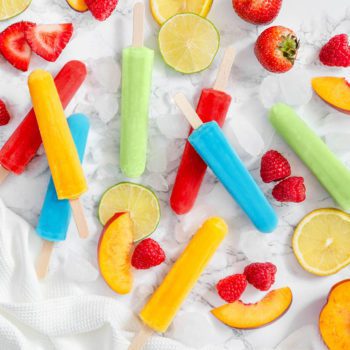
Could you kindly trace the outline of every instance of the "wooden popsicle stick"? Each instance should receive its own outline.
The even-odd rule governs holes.
[[[0,166],[0,184],[4,181],[9,174],[10,172],[4,168],[5,167]]]
[[[133,12],[133,37],[132,46],[135,47],[143,47],[144,43],[144,18],[145,8],[143,2],[139,2],[134,5]]]
[[[78,199],[71,199],[70,202],[74,219],[77,227],[80,238],[84,239],[88,237],[89,235],[88,227],[84,213],[82,206],[80,202],[78,197]]]
[[[216,90],[223,91],[226,89],[234,60],[235,56],[235,51],[233,47],[230,47],[226,49],[223,60],[219,68],[218,74],[215,82],[213,88]]]
[[[132,341],[132,342],[129,347],[128,350],[141,350],[153,333],[153,331],[149,328],[147,326],[143,325],[143,326],[139,332]]]
[[[193,129],[196,129],[202,125],[203,123],[199,117],[194,109],[186,98],[182,93],[179,93],[174,96],[174,100],[180,109],[183,113]]]
[[[43,240],[43,243],[42,248],[37,260],[36,267],[36,271],[38,279],[42,279],[46,277],[48,270],[52,252],[54,246],[54,242],[45,240]]]

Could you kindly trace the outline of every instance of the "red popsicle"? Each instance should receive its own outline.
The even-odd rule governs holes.
[[[0,184],[9,172],[11,172],[20,175],[35,155],[42,142],[35,114],[33,108],[31,110],[3,146],[0,151]],[[86,78],[87,72],[85,64],[79,61],[74,60],[66,63],[56,77],[55,82],[62,104],[65,109]]]
[[[198,195],[200,187],[206,172],[207,166],[190,144],[189,142],[186,142],[184,151],[170,199],[171,206],[174,212],[180,215],[189,212],[192,208]],[[214,120],[222,127],[224,123],[231,101],[231,96],[222,91],[226,86],[233,62],[234,56],[234,52],[232,48],[226,50],[224,58],[219,70],[218,76],[213,89],[203,89],[197,107],[197,113],[203,122],[208,122]]]

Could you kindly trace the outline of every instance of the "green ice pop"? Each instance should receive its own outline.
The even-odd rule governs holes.
[[[317,178],[322,185],[339,205],[343,210],[350,210],[350,171],[332,152],[328,147],[296,113],[292,108],[282,103],[278,103],[271,108],[269,115],[269,120],[278,133],[293,150]]]
[[[151,89],[151,85],[154,55],[154,51],[143,46],[143,13],[144,9],[142,3],[137,3],[134,9],[134,33],[133,46],[123,50],[122,59],[122,86],[121,109],[121,125],[120,148],[120,167],[125,176],[130,177],[139,177],[145,170],[146,163],[148,132],[148,126],[149,100]]]

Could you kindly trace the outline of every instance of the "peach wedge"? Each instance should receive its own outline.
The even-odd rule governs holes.
[[[273,322],[287,312],[292,302],[292,291],[287,287],[282,288],[270,291],[261,301],[253,304],[246,304],[241,301],[240,300],[232,303],[226,304],[211,311],[216,318],[225,324],[231,327],[241,329],[252,329],[261,327]]]
[[[348,81],[344,78],[338,77],[317,77],[312,79],[312,86],[317,95],[328,104],[343,113],[350,114],[350,85]]]
[[[117,213],[107,222],[101,234],[98,246],[98,262],[102,276],[108,285],[118,294],[126,294],[130,292],[132,288],[133,280],[131,270],[131,263],[130,258],[133,240],[133,223],[130,217],[129,213]]]
[[[84,12],[88,11],[88,8],[84,0],[66,0],[69,6],[74,10],[78,12]]]
[[[328,296],[327,302],[320,313],[319,324],[320,333],[325,343],[329,349],[336,350],[346,350],[350,349],[350,279],[346,279],[336,284],[331,290]]]

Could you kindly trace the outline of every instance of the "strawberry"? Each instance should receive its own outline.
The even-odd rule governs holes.
[[[118,0],[86,0],[85,2],[92,14],[97,20],[102,21],[106,20],[112,13],[116,7],[118,3]]]
[[[7,125],[10,119],[10,115],[8,111],[4,102],[0,99],[0,126]]]
[[[230,303],[231,303],[239,299],[242,294],[246,288],[247,284],[246,276],[243,274],[234,274],[236,275],[232,275],[220,280],[217,284],[216,288],[217,288],[218,293],[222,299]]]
[[[273,26],[263,31],[258,38],[255,45],[255,55],[264,68],[272,72],[281,73],[288,71],[293,67],[297,54],[299,46],[299,42],[293,30],[280,26]]]
[[[322,48],[320,52],[319,57],[321,61],[324,65],[330,66],[343,67],[350,67],[350,47],[347,34],[339,34],[330,39]]]
[[[26,33],[26,38],[33,52],[40,56],[46,60],[52,62],[56,61],[59,56],[70,40],[72,36],[73,32],[73,25],[70,23],[63,24],[34,25],[27,28]]]
[[[278,201],[283,202],[293,202],[298,203],[304,201],[306,197],[306,189],[304,183],[304,179],[301,177],[290,177],[277,184],[274,188],[272,192],[273,197]]]
[[[275,281],[275,276],[277,269],[275,265],[271,263],[267,262],[268,263],[253,263],[247,266],[244,270],[244,274],[246,277],[248,282],[261,291],[265,291],[269,290],[272,285]]]
[[[164,251],[157,242],[150,238],[147,238],[138,244],[135,249],[132,258],[131,262],[132,266],[138,269],[148,269],[155,266],[159,265],[164,261],[166,257]]]
[[[28,22],[19,22],[10,26],[6,29],[0,34],[0,51],[6,60],[16,68],[22,71],[27,71],[29,66],[32,51],[26,40],[25,35],[25,31],[29,28],[35,24]]]
[[[244,20],[250,23],[258,25],[263,24],[267,24],[273,21],[277,16],[281,8],[282,4],[282,0],[234,0],[232,1],[234,9],[238,16]]]
[[[261,164],[260,174],[262,179],[265,183],[268,183],[281,180],[291,175],[291,168],[288,160],[284,157],[278,152],[274,150],[270,150],[262,157]]]

